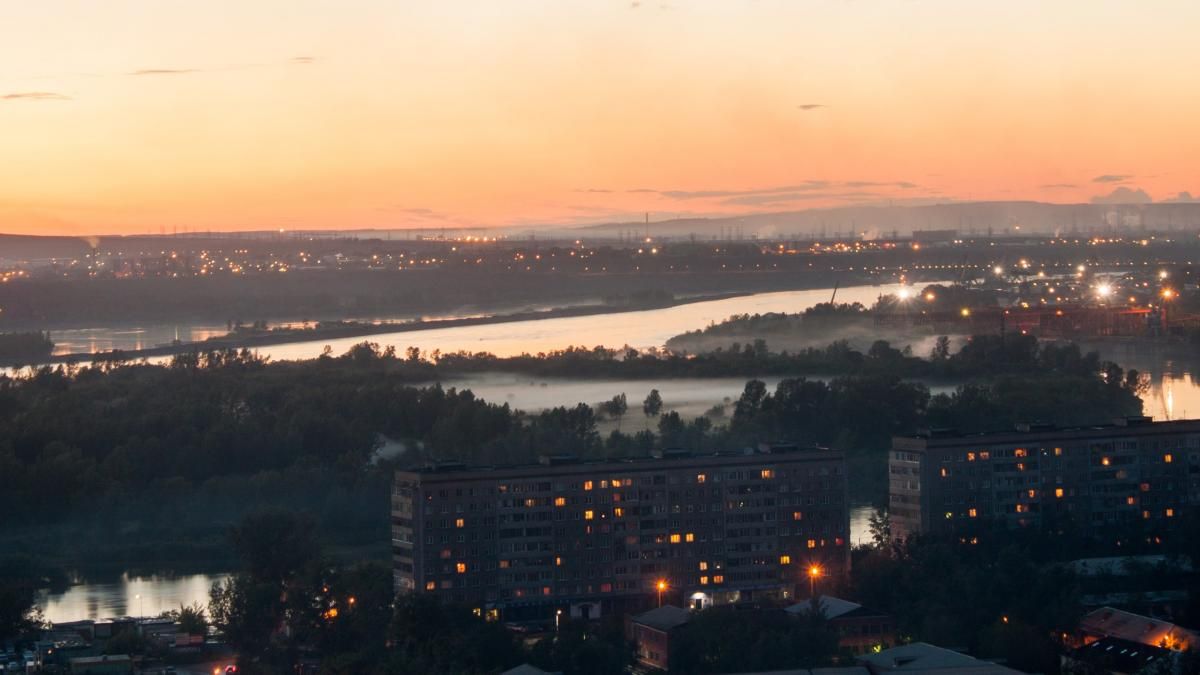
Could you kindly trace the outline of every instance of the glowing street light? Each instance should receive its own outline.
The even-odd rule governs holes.
[[[1103,283],[1098,285],[1096,289],[1097,295],[1103,298],[1111,295],[1113,289],[1111,285],[1107,283]]]
[[[998,265],[993,268],[993,273],[997,276],[1002,276],[1005,270],[1002,266]]]
[[[660,579],[656,584],[657,595],[658,601],[658,606],[661,607],[662,605],[662,596],[663,592],[667,590],[668,586],[665,580]]]
[[[1171,288],[1166,288],[1161,291],[1161,294],[1164,300],[1169,300],[1173,298],[1175,293]]]
[[[906,301],[910,298],[912,294],[910,290],[906,288],[901,288],[898,292],[898,297],[900,301]]]
[[[820,566],[814,564],[809,567],[807,571],[810,582],[810,598],[815,598],[815,585],[816,581],[822,574],[822,570]]]

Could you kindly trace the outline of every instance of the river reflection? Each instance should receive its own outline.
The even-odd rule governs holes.
[[[133,577],[126,575],[114,581],[84,583],[72,586],[62,592],[54,593],[43,591],[39,594],[38,603],[47,621],[58,622],[131,616],[156,616],[166,611],[179,609],[180,605],[207,604],[212,583],[226,579],[226,574],[197,574],[193,575],[167,577],[161,576]]]

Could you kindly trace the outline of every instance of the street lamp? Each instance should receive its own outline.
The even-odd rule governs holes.
[[[560,627],[561,617],[564,610],[558,609],[555,616],[555,629],[557,634]]]
[[[667,581],[660,579],[656,584],[657,597],[658,601],[658,606],[661,607],[662,605],[662,596],[663,592],[667,590]]]
[[[810,582],[810,598],[815,598],[815,585],[817,578],[821,576],[822,570],[819,565],[814,564],[809,567],[807,571]]]

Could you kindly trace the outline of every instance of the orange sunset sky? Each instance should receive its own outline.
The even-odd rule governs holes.
[[[637,218],[758,212],[888,201],[1031,199],[1083,203],[1108,194],[1160,201],[1200,195],[1200,48],[1200,3],[1192,1],[775,0],[512,0],[408,2],[403,0],[103,0],[40,0],[0,4],[0,232],[63,234],[300,228],[381,228],[568,224]]]

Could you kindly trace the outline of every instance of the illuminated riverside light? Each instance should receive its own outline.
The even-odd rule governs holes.
[[[1104,283],[1097,286],[1096,289],[1097,294],[1101,297],[1105,297],[1109,296],[1112,292],[1112,285]]]
[[[993,268],[993,272],[996,276],[1000,276],[1004,274],[1004,268],[998,265]]]
[[[898,298],[903,301],[909,300],[911,296],[911,292],[908,288],[903,288],[898,291]]]

